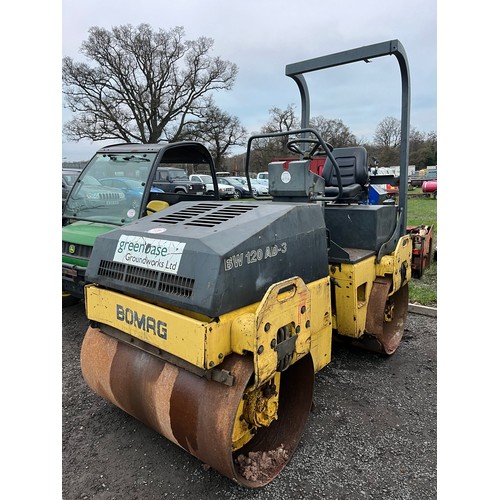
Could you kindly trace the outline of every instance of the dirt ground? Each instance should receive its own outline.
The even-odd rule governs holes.
[[[386,358],[373,353],[335,345],[333,362],[316,375],[313,410],[300,443],[289,464],[273,482],[261,489],[251,490],[240,487],[92,392],[82,378],[79,363],[80,348],[87,325],[83,304],[79,304],[63,310],[62,347],[62,498],[66,500],[87,499],[240,499],[393,499],[424,500],[437,498],[437,335],[436,318],[410,313],[401,346],[393,356]]]

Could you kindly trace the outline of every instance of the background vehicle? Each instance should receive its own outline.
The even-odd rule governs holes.
[[[186,170],[180,168],[160,166],[156,171],[155,182],[155,186],[160,187],[165,192],[169,192],[200,195],[205,194],[206,190],[204,182],[194,182],[189,179]]]
[[[269,190],[267,185],[262,183],[256,182],[252,184],[252,190],[254,194],[254,196],[258,197],[261,196],[269,196]]]
[[[245,172],[248,181],[252,141],[258,138],[287,136],[289,151],[300,154],[300,159],[288,162],[274,161],[268,166],[271,201],[239,202],[183,202],[98,237],[87,268],[86,309],[90,322],[81,349],[81,369],[86,382],[96,392],[232,480],[246,487],[261,487],[274,479],[288,462],[298,444],[311,409],[315,374],[330,363],[334,339],[388,355],[395,353],[403,335],[408,308],[408,284],[411,278],[412,239],[406,232],[409,119],[409,74],[405,51],[397,39],[286,66],[286,74],[298,84],[302,101],[302,129],[252,136],[248,141]],[[373,205],[363,203],[369,182],[367,149],[360,147],[330,149],[315,129],[308,128],[310,103],[304,73],[394,54],[400,66],[402,90],[400,168],[401,183],[397,202]],[[311,159],[320,151],[327,157],[321,175],[311,171]]]
[[[90,213],[95,210],[103,209],[108,210],[112,207],[119,206],[125,201],[126,197],[122,190],[114,187],[107,186],[101,182],[101,180],[87,174],[79,177],[67,198],[68,201],[67,206],[73,212],[81,212],[86,211]]]
[[[63,205],[74,183],[78,177],[81,171],[74,169],[62,169],[62,203]]]
[[[269,191],[268,186],[263,183],[264,181],[258,182],[256,181],[251,183],[252,191],[254,197],[264,196],[268,196],[269,195]],[[248,189],[248,183],[246,178],[244,177],[238,176],[233,177],[238,180]]]
[[[410,178],[410,182],[411,186],[416,187],[421,187],[423,183],[423,182],[431,180],[437,180],[437,170],[433,169],[431,170],[427,170],[427,169],[424,171],[420,171],[416,174]]]
[[[127,202],[132,208],[137,210],[140,206],[144,192],[144,184],[140,181],[136,179],[124,177],[114,177],[112,178],[104,178],[100,179],[100,183],[105,186],[117,188],[122,190],[126,196]],[[155,186],[151,186],[151,192],[156,192],[160,193],[165,191]]]
[[[226,176],[222,177],[218,177],[219,184],[223,185],[232,186],[235,190],[234,194],[234,198],[238,199],[243,198],[251,198],[252,194],[248,187],[242,184],[238,179],[233,176]]]
[[[83,288],[85,284],[85,272],[97,235],[106,233],[124,224],[133,222],[150,213],[183,200],[194,199],[219,200],[218,191],[209,196],[204,193],[204,185],[190,182],[185,176],[185,170],[178,165],[191,165],[191,169],[200,168],[213,173],[213,182],[218,187],[213,160],[208,151],[203,145],[195,142],[144,144],[122,144],[104,147],[98,151],[86,166],[73,186],[63,207],[62,222],[62,293],[63,307],[73,304],[83,298]],[[168,172],[171,180],[167,179],[166,172]],[[161,168],[161,176],[156,174]],[[167,186],[166,192],[161,188]]]
[[[214,191],[214,186],[212,182],[212,178],[210,175],[202,174],[193,174],[188,177],[191,181],[205,184],[207,194],[212,194]],[[233,197],[235,191],[233,186],[223,184],[219,182],[218,191],[221,199],[229,199]]]
[[[268,191],[269,187],[269,183],[267,179],[262,179],[263,178],[259,179],[252,179],[252,186],[255,184],[259,184],[265,186],[267,189]]]

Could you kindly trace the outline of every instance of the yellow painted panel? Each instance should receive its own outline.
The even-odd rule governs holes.
[[[216,358],[219,353],[228,354],[229,342],[229,330],[221,328],[214,323],[208,324],[152,304],[124,295],[97,287],[93,285],[87,285],[85,290],[87,315],[89,319],[108,325],[178,357],[198,367],[207,369],[211,360],[215,365],[221,361]],[[209,339],[211,344],[208,350],[212,359],[206,357],[206,344]]]
[[[87,285],[85,289],[87,315],[89,319],[115,328],[203,369],[210,369],[221,363],[226,356],[233,352],[240,354],[253,353],[258,382],[266,381],[276,371],[277,353],[271,345],[276,336],[277,329],[290,324],[297,337],[293,362],[311,351],[316,371],[330,362],[332,325],[330,291],[330,277],[306,285],[297,277],[271,286],[262,301],[221,316],[217,321],[179,309],[172,310],[93,285]],[[289,283],[295,285],[295,292],[289,296],[278,292]],[[273,326],[266,329],[268,323]]]
[[[400,238],[393,254],[383,257],[380,262],[376,267],[376,271],[377,275],[382,276],[390,274],[393,280],[393,285],[391,294],[396,292],[403,286],[410,281],[411,277],[412,242],[410,235],[403,236],[405,237]],[[405,271],[405,275],[400,275],[403,270]]]
[[[308,285],[311,293],[311,354],[313,359],[314,369],[317,372],[331,362],[332,335],[331,291],[330,277],[328,277],[312,283]]]
[[[342,335],[357,338],[364,334],[366,323],[366,319],[368,300],[373,284],[375,277],[375,257],[372,256],[364,260],[353,264],[342,264],[341,269],[335,268],[333,276],[339,286],[335,286],[335,315],[337,331]]]

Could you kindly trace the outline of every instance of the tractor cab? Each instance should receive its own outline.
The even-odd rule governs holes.
[[[83,298],[83,288],[85,284],[85,273],[96,237],[181,201],[198,200],[219,200],[214,161],[205,146],[196,142],[179,142],[177,143],[137,144],[126,143],[107,146],[100,149],[82,171],[72,187],[63,206],[62,219],[62,273],[63,307],[74,304]],[[208,174],[212,177],[215,188],[211,194],[206,193],[205,184],[188,180],[188,175],[198,173]]]

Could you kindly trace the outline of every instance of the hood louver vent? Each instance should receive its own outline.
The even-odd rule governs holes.
[[[192,226],[212,227],[249,212],[257,208],[257,205],[252,205],[248,203],[227,205],[212,203],[201,203],[197,205],[189,207],[156,219],[154,222],[170,224],[181,224]]]

